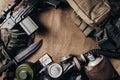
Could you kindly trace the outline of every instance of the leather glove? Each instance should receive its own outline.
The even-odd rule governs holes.
[[[4,45],[1,39],[0,40],[0,62],[3,62],[1,63],[6,64],[7,60],[10,60],[10,58],[7,53],[5,49]]]
[[[5,59],[4,53],[6,53],[5,49],[4,48],[2,40],[0,40],[0,62],[3,62],[1,61]]]
[[[18,29],[11,29],[13,30],[7,29],[0,29],[0,31],[1,37],[0,35],[2,42],[3,40],[3,42],[5,46],[7,51],[10,51],[14,49],[18,49],[22,48],[26,46],[28,41],[28,35],[24,32],[23,32]]]

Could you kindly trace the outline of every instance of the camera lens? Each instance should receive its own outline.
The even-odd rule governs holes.
[[[51,64],[48,68],[48,75],[49,73],[50,77],[55,78],[57,78],[61,76],[63,71],[61,65],[57,64],[58,63],[55,63]]]

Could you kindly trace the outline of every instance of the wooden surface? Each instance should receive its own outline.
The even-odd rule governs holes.
[[[29,58],[28,61],[34,62],[40,58],[43,54],[47,53],[52,57],[55,62],[59,62],[60,58],[69,54],[73,54],[79,56],[79,55],[84,53],[92,49],[94,49],[99,48],[96,42],[90,38],[86,38],[79,28],[74,24],[75,17],[74,19],[72,8],[71,10],[70,6],[66,6],[66,8],[62,8],[62,7],[57,9],[51,8],[41,13],[40,13],[39,17],[40,23],[43,25],[41,26],[40,26],[44,31],[39,30],[37,34],[36,32],[36,37],[35,41],[38,41],[39,39],[43,39],[43,45],[39,51]],[[9,3],[13,1],[14,0],[0,0],[0,10],[2,11],[8,4]],[[118,60],[111,60],[115,68],[119,73],[120,75],[120,61]]]

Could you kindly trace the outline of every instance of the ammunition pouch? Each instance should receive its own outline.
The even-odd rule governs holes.
[[[117,21],[115,22],[112,21],[112,20],[107,23],[104,30],[102,30],[96,34],[96,40],[100,46],[102,48],[100,49],[109,50],[115,50],[120,48],[120,37],[119,39],[120,35],[120,27],[119,29],[120,23],[120,18],[117,19],[113,21]]]
[[[67,0],[67,1],[77,14],[78,15],[79,15],[82,20],[89,25],[93,27],[93,26],[97,26],[97,24],[103,21],[106,17],[110,11],[110,9],[109,2],[106,0]]]
[[[116,48],[115,44],[112,44],[114,43],[110,41],[112,40],[110,40],[106,31],[106,29],[102,30],[101,31],[97,33],[95,37],[96,37],[96,40],[99,45],[101,48],[101,49],[106,50],[115,50]]]
[[[75,21],[76,26],[78,26],[84,34],[84,35],[88,37],[89,36],[90,36],[95,32],[95,28],[90,26],[86,23],[74,12],[75,18],[76,18]]]

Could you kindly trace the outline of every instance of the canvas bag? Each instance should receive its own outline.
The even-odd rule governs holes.
[[[83,21],[85,21],[88,25],[93,26],[97,26],[97,24],[103,21],[106,17],[110,11],[110,9],[109,2],[106,0],[67,0],[67,1],[74,10],[80,17]]]

